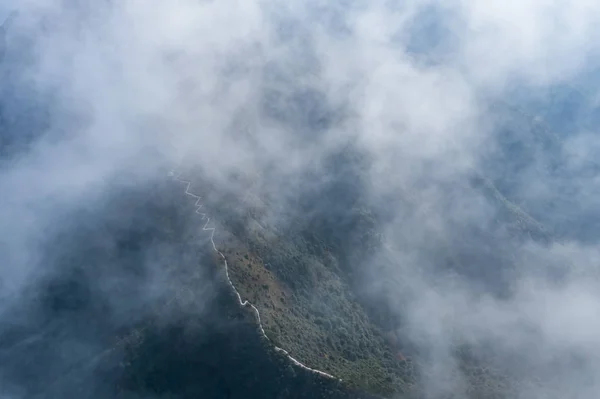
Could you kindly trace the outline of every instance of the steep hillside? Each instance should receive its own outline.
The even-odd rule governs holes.
[[[372,271],[378,268],[394,268],[394,257],[385,255],[387,251],[381,230],[386,214],[364,198],[364,159],[347,149],[345,153],[334,154],[325,169],[328,174],[314,190],[303,190],[304,197],[292,199],[284,221],[269,217],[270,210],[277,202],[248,181],[230,192],[219,195],[215,188],[201,178],[202,173],[186,172],[193,177],[192,191],[203,197],[204,209],[217,223],[215,242],[227,259],[232,281],[243,298],[249,300],[259,309],[266,335],[277,345],[308,366],[330,373],[342,379],[346,385],[384,396],[419,397],[420,383],[428,377],[421,374],[423,355],[403,333],[403,325],[396,312],[386,310],[387,303],[381,303],[361,290],[362,268],[375,254],[379,260],[388,258],[387,263],[368,264]],[[448,194],[470,192],[485,199],[496,215],[485,225],[476,225],[467,220],[448,219],[448,228],[456,230],[454,237],[431,237],[431,254],[436,260],[433,266],[441,275],[457,273],[494,295],[501,297],[509,294],[514,266],[511,249],[524,239],[547,244],[553,240],[552,232],[504,195],[484,171],[472,173],[471,179],[446,190]],[[524,382],[508,376],[507,370],[491,366],[495,362],[494,357],[457,342],[455,357],[461,362],[461,371],[467,377],[473,398],[506,397]],[[418,193],[405,193],[402,207],[408,218],[421,202]],[[535,123],[521,126],[518,134],[540,134]],[[398,289],[398,284],[392,283],[389,289]]]

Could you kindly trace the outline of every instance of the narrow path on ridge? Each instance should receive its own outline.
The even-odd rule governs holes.
[[[195,199],[196,213],[200,215],[206,221],[202,228],[203,231],[210,231],[210,240],[214,251],[220,256],[224,263],[225,273],[228,283],[237,297],[240,305],[244,307],[249,307],[253,310],[257,320],[259,329],[263,337],[272,344],[276,351],[283,353],[292,363],[301,368],[328,378],[342,381],[342,380],[326,372],[309,367],[292,357],[288,351],[275,345],[271,339],[266,334],[262,324],[260,313],[257,307],[247,300],[243,300],[240,294],[230,278],[226,257],[218,250],[214,241],[215,227],[208,227],[210,220],[207,214],[201,211],[202,205],[200,202],[202,198],[194,193],[190,192],[191,185],[191,181],[185,180],[181,178],[181,173],[177,174],[173,171],[168,174],[175,180],[185,185],[185,194]]]

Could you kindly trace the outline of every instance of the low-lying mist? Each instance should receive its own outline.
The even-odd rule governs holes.
[[[216,198],[245,198],[249,186],[268,206],[260,221],[292,234],[312,233],[325,238],[352,277],[353,287],[387,326],[396,330],[419,363],[424,398],[478,397],[467,376],[491,372],[510,398],[596,398],[600,390],[600,349],[598,249],[600,219],[597,160],[598,80],[600,4],[585,0],[546,2],[536,0],[471,2],[381,1],[109,1],[26,0],[0,3],[0,89],[0,396],[21,398],[41,394],[71,368],[114,342],[114,337],[155,317],[167,324],[193,316],[201,329],[227,323],[210,309],[216,294],[215,277],[193,266],[209,261],[198,247],[208,239],[181,186],[168,179],[173,167],[193,173],[204,196]],[[193,281],[194,306],[158,313],[186,280]],[[106,382],[94,374],[87,397],[112,397]],[[486,371],[465,369],[466,358],[489,366]]]

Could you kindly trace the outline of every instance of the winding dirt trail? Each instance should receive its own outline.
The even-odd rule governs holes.
[[[220,256],[224,263],[225,273],[229,284],[238,299],[239,304],[243,307],[250,307],[255,313],[259,329],[264,338],[272,344],[276,351],[283,353],[292,363],[301,368],[328,378],[340,381],[342,380],[326,372],[309,367],[299,361],[290,355],[288,351],[275,345],[271,339],[267,336],[263,327],[259,310],[251,303],[247,300],[243,300],[240,294],[230,278],[229,274],[228,265],[226,258],[217,248],[214,241],[215,227],[208,227],[210,220],[206,213],[201,212],[202,204],[200,203],[201,197],[191,192],[190,193],[191,181],[185,180],[181,178],[181,173],[177,174],[172,170],[169,175],[175,180],[185,184],[185,194],[195,199],[196,213],[200,215],[206,221],[202,229],[204,231],[210,231],[210,240],[214,251]]]

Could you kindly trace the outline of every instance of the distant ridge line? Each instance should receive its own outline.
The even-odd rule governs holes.
[[[266,334],[262,324],[259,310],[251,303],[247,300],[243,300],[239,292],[230,278],[228,268],[228,264],[225,256],[217,248],[214,241],[215,227],[208,227],[210,220],[206,213],[199,212],[203,205],[200,203],[201,197],[190,192],[191,185],[191,181],[180,179],[181,173],[176,174],[174,170],[168,174],[175,180],[186,185],[185,194],[197,200],[194,205],[196,208],[195,213],[200,215],[206,221],[202,229],[204,231],[211,231],[210,239],[213,249],[223,260],[225,267],[225,273],[229,284],[238,299],[239,304],[243,307],[248,306],[252,308],[256,316],[259,329],[263,337],[272,344],[275,350],[284,354],[292,363],[301,368],[325,377],[331,379],[342,381],[341,379],[323,371],[309,367],[292,357],[288,351],[275,345],[271,339]]]

